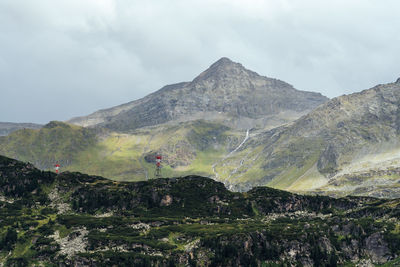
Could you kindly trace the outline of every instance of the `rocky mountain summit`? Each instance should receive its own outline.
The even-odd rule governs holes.
[[[116,182],[96,176],[67,172],[59,174],[41,171],[26,163],[0,156],[0,266],[45,266],[49,265],[72,266],[293,266],[352,266],[356,265],[371,266],[381,264],[385,266],[397,266],[400,262],[400,225],[398,219],[400,215],[400,201],[359,197],[336,198],[298,195],[266,187],[257,187],[245,193],[237,193],[227,190],[223,184],[208,178],[193,176],[135,182]]]
[[[241,64],[233,62],[227,58],[221,58],[198,76],[193,81],[169,85],[141,99],[112,108],[98,111],[88,116],[73,118],[69,122],[77,125],[105,127],[114,130],[125,131],[147,126],[160,124],[172,121],[187,121],[199,119],[218,121],[237,128],[250,128],[256,126],[263,127],[267,126],[271,127],[285,123],[301,116],[329,99],[318,93],[307,92],[294,89],[291,85],[279,80],[261,76],[254,72],[246,69]]]

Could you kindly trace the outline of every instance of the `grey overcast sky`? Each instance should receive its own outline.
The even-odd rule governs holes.
[[[317,91],[329,97],[333,97],[366,89],[380,83],[394,82],[400,75],[400,1],[394,0],[167,0],[0,0],[0,121],[45,123],[51,120],[64,120],[138,99],[168,84],[191,80],[219,58],[225,56],[264,76],[281,79],[301,90]]]

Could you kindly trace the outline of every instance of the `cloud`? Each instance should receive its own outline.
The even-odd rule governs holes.
[[[317,91],[331,97],[372,87],[376,84],[394,81],[400,75],[399,66],[400,55],[397,51],[400,41],[397,30],[400,26],[400,18],[396,13],[400,6],[399,1],[355,0],[350,1],[286,0],[263,1],[259,0],[205,0],[201,1],[181,0],[158,1],[96,0],[37,0],[2,0],[0,4],[0,78],[1,82],[0,121],[27,121],[44,123],[52,119],[63,120],[134,100],[154,91],[166,84],[190,80],[222,56],[226,56],[263,75],[287,81],[299,89]]]

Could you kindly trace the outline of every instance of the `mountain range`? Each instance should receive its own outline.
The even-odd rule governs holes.
[[[23,129],[0,138],[0,154],[31,162],[42,169],[51,169],[56,161],[62,164],[62,170],[78,171],[125,181],[147,180],[154,177],[154,155],[163,154],[163,176],[169,177],[193,174],[207,176],[222,182],[233,190],[246,191],[255,186],[264,185],[296,192],[340,196],[349,194],[383,197],[400,197],[400,170],[398,166],[400,158],[399,134],[400,124],[400,79],[393,83],[379,85],[361,92],[329,99],[317,93],[300,91],[282,81],[261,76],[226,58],[222,58],[190,82],[184,82],[166,86],[144,98],[115,107],[98,111],[90,115],[71,119],[67,123],[51,122],[39,130]]]

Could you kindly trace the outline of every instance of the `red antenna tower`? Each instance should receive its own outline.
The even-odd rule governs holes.
[[[162,157],[161,155],[157,155],[156,158],[156,165],[155,174],[155,178],[161,178],[161,172],[162,164],[161,166]]]
[[[57,163],[54,165],[55,171],[58,175],[59,173],[60,165]]]

